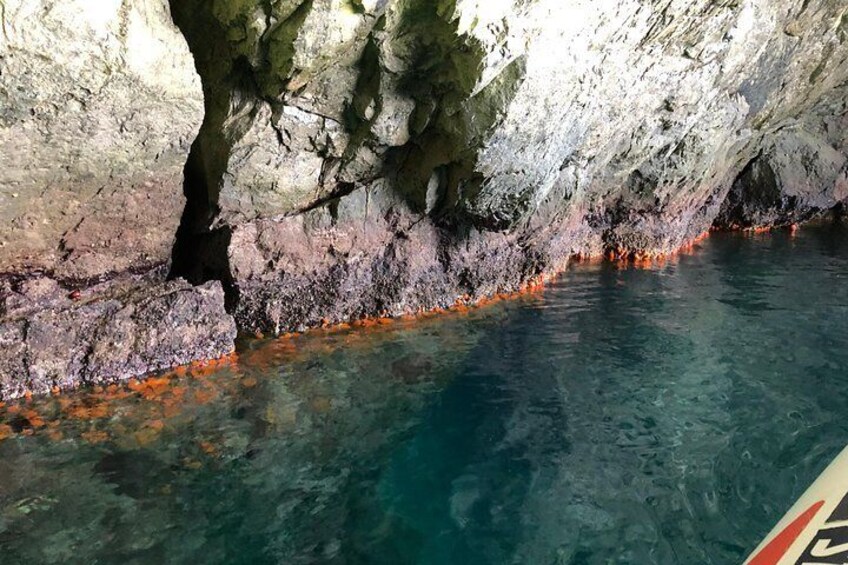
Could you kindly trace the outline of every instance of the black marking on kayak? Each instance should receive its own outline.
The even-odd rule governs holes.
[[[848,495],[846,495],[837,506],[825,524],[821,527],[800,558],[796,561],[796,565],[848,565],[848,522]]]

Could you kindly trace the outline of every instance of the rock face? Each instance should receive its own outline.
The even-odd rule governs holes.
[[[172,21],[165,1],[129,0],[83,1],[1,0],[0,11],[0,321],[0,398],[113,377],[127,377],[198,358],[217,357],[232,350],[232,320],[228,324],[220,289],[165,282],[176,233],[184,207],[183,168],[204,114],[201,85],[186,43]],[[68,297],[80,294],[79,304]]]
[[[750,227],[798,223],[815,217],[825,211],[844,205],[848,200],[848,113],[845,106],[848,95],[844,86],[821,100],[811,113],[803,116],[791,127],[777,131],[766,138],[757,156],[749,163],[736,180],[723,206],[717,225]]]
[[[183,281],[151,285],[143,290],[107,299],[98,294],[92,301],[39,309],[23,319],[0,323],[0,344],[4,345],[0,359],[0,398],[20,397],[24,392],[47,393],[53,388],[68,389],[83,383],[89,384],[124,379],[183,364],[199,359],[216,358],[232,350],[236,329],[232,318],[225,313],[223,291],[217,282],[194,288]],[[54,283],[42,280],[35,283],[47,286]]]
[[[839,0],[813,0],[792,6],[773,1],[506,0],[486,3],[468,0],[220,2],[211,7],[199,0],[174,3],[174,15],[197,59],[209,110],[190,159],[189,211],[178,246],[177,271],[197,281],[215,278],[227,281],[233,310],[245,330],[282,331],[379,312],[395,314],[514,289],[533,277],[559,269],[574,253],[668,253],[713,226],[771,225],[801,221],[834,209],[846,200],[844,124],[848,62],[848,16]]]
[[[71,281],[113,281],[116,286],[160,284],[164,267],[196,284],[221,281],[229,310],[243,331],[283,332],[370,315],[408,313],[518,289],[527,282],[562,269],[574,254],[667,254],[711,227],[750,227],[792,224],[842,209],[848,198],[848,167],[845,131],[848,97],[848,14],[843,1],[711,0],[242,0],[126,0],[93,10],[78,2],[54,4],[45,0],[4,0],[0,94],[0,211],[5,222],[0,268],[16,276],[8,289],[39,272],[66,289]]]
[[[168,6],[164,2],[105,0],[95,5],[87,1],[3,0],[3,28],[0,37],[0,226],[0,271],[19,274],[32,271],[50,272],[57,280],[92,280],[131,270],[138,272],[168,263],[183,205],[182,174],[189,148],[203,118],[202,90],[185,41],[171,22]]]

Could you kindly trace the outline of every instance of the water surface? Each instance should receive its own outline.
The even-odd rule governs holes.
[[[313,334],[287,340],[244,343],[237,361],[214,371],[199,369],[142,383],[5,406],[0,419],[0,560],[4,563],[275,563],[461,564],[739,563],[848,441],[848,236],[843,229],[811,228],[793,234],[714,235],[692,254],[648,269],[605,264],[577,266],[542,293],[460,314],[363,330]]]

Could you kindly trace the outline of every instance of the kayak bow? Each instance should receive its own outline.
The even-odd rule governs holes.
[[[745,565],[848,565],[848,448],[846,448],[824,472],[748,559]]]

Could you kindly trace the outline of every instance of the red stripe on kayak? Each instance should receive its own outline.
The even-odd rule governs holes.
[[[796,540],[797,540],[826,502],[820,501],[813,505],[796,519],[777,535],[772,540],[765,548],[748,562],[748,565],[778,565],[779,561],[784,557]]]

